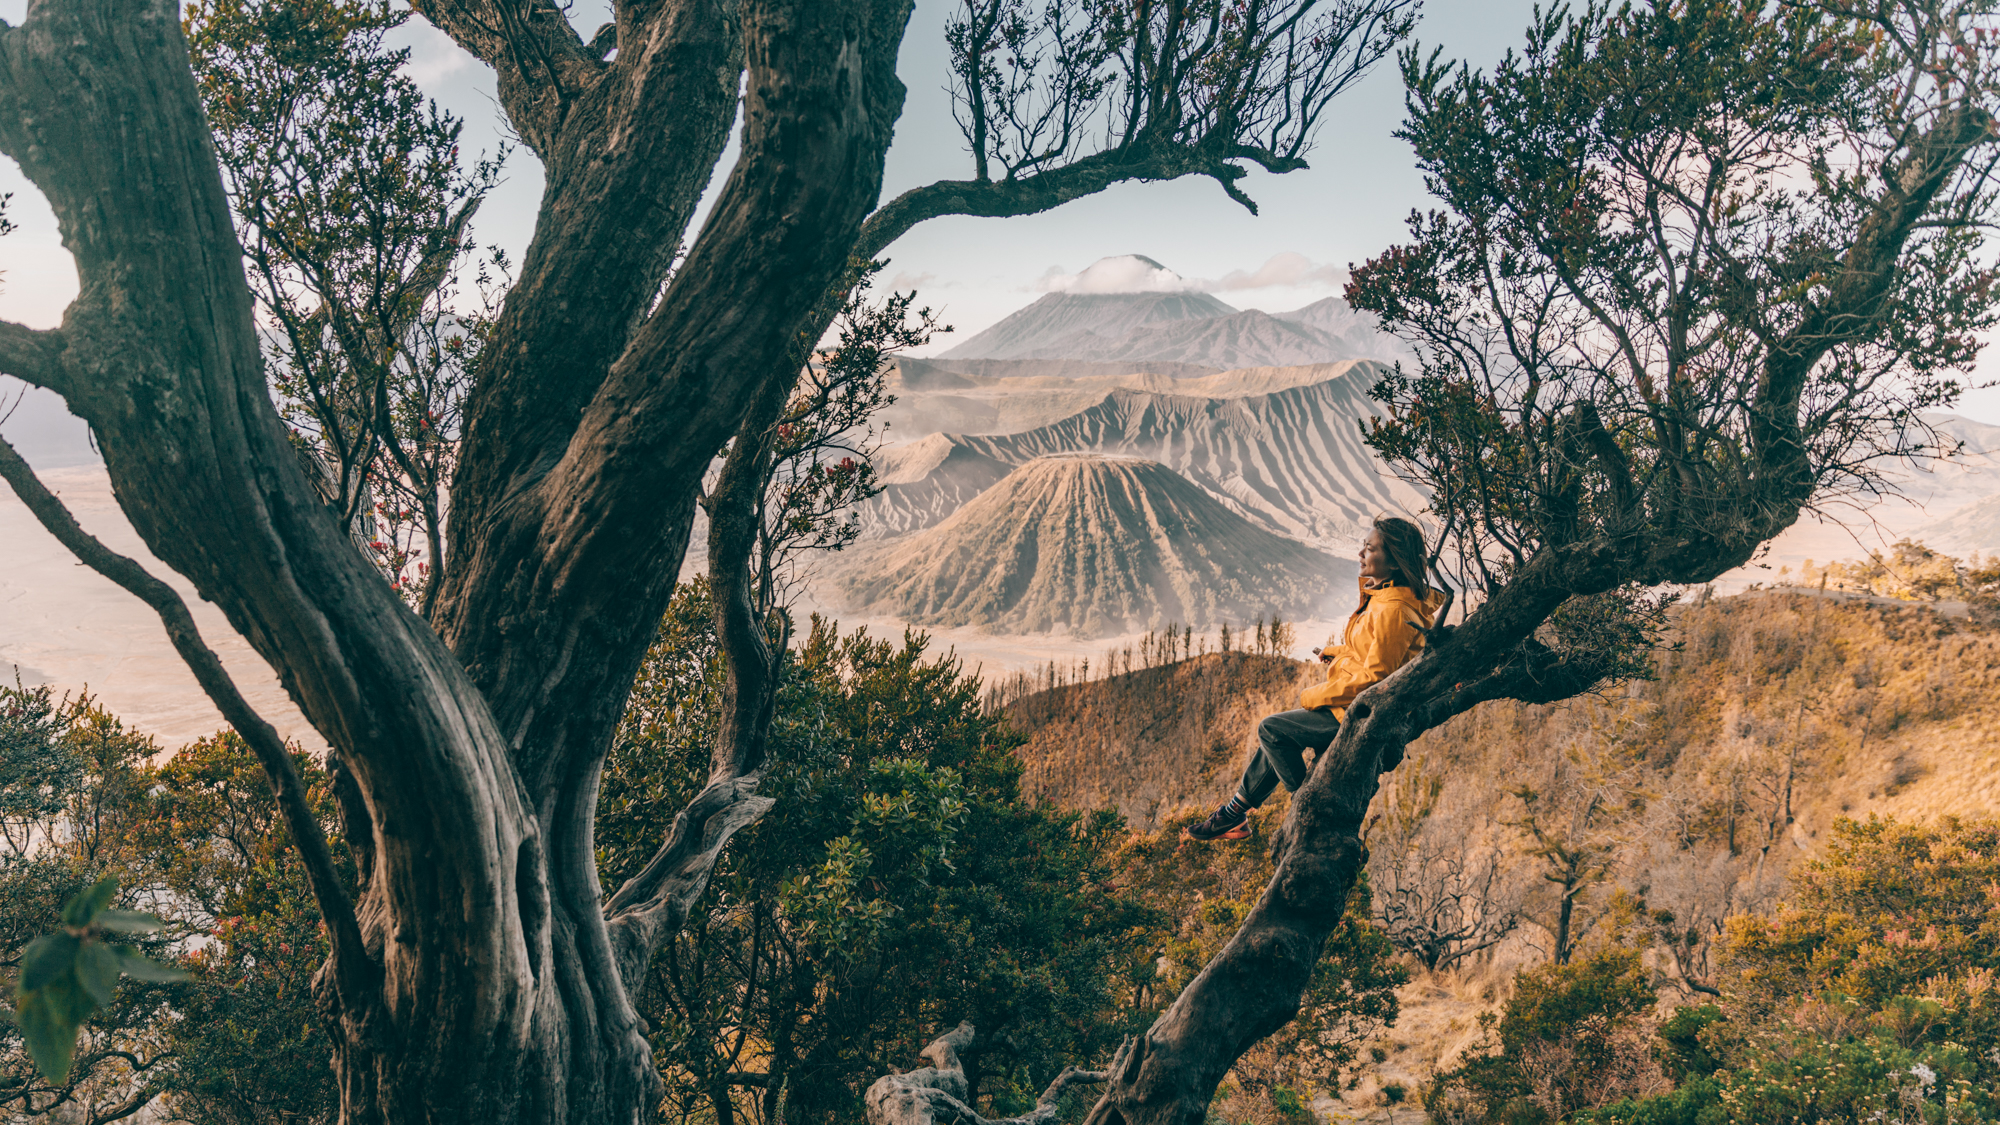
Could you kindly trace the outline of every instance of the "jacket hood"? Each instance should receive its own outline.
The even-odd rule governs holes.
[[[1430,628],[1438,609],[1442,607],[1444,598],[1442,591],[1433,588],[1424,598],[1419,598],[1411,587],[1396,585],[1376,589],[1372,591],[1362,588],[1362,595],[1372,601],[1386,601],[1406,606],[1420,617],[1424,628]]]

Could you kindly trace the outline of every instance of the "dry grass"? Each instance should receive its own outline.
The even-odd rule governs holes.
[[[1038,693],[1008,706],[1009,718],[1031,738],[1018,754],[1027,767],[1022,792],[1072,808],[1116,807],[1136,831],[1152,831],[1177,808],[1193,804],[1211,808],[1229,796],[1254,739],[1255,725],[1264,715],[1297,706],[1296,692],[1314,667],[1287,658],[1235,652],[1207,654],[1176,663]]]
[[[1457,720],[1413,745],[1410,764],[1388,779],[1379,802],[1394,801],[1405,779],[1426,768],[1444,773],[1463,798],[1502,822],[1522,812],[1507,788],[1541,782],[1560,761],[1576,783],[1621,796],[1623,808],[1582,833],[1612,852],[1606,880],[1586,896],[1579,922],[1586,944],[1611,938],[1621,922],[1612,906],[1621,892],[1714,923],[1729,912],[1767,909],[1783,895],[1785,871],[1812,853],[1837,818],[1879,815],[1922,822],[2000,809],[2000,631],[1923,605],[1777,591],[1716,600],[1678,612],[1679,652],[1662,654],[1658,680],[1554,707],[1493,705]],[[1517,970],[1546,961],[1547,931],[1538,926],[1513,939],[1490,960],[1452,973],[1419,975],[1400,995],[1404,1006],[1385,1059],[1364,1058],[1358,1090],[1325,1108],[1328,1120],[1383,1121],[1380,1089],[1394,1083],[1414,1090],[1477,1046],[1479,1011],[1499,1011]],[[1676,959],[1657,946],[1648,953],[1664,1013],[1699,998],[1678,979]],[[1554,911],[1546,889],[1529,914],[1546,922]],[[1649,937],[1636,929],[1617,936],[1643,945]]]

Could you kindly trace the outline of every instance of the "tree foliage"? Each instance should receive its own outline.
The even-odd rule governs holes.
[[[1610,946],[1568,964],[1552,965],[1522,973],[1515,981],[1515,993],[1497,1019],[1487,1013],[1485,1051],[1434,1078],[1425,1099],[1437,1119],[1454,1122],[1560,1122],[1634,1092],[1643,1092],[1655,1074],[1637,1026],[1656,1000],[1634,950]]]
[[[638,998],[669,1081],[669,1118],[838,1121],[859,1115],[861,1093],[878,1075],[919,1050],[935,1030],[968,1019],[988,1038],[970,1065],[974,1099],[999,1113],[1026,1106],[1069,1060],[1104,1054],[1144,1011],[1133,1007],[1133,976],[1144,975],[1160,915],[1115,880],[1116,819],[1033,806],[1020,797],[1015,737],[980,704],[978,682],[951,659],[930,657],[921,636],[882,641],[817,620],[788,660],[773,727],[774,764],[764,787],[779,803],[732,847],[682,932],[656,956]],[[697,788],[718,714],[722,677],[704,584],[683,587],[644,666],[600,795],[600,869],[609,888],[646,860],[665,816]]]
[[[2000,1063],[2000,1011],[1993,966],[1994,823],[1946,818],[1929,827],[1878,818],[1860,822],[1842,818],[1824,853],[1797,869],[1785,903],[1769,914],[1740,913],[1728,921],[1720,996],[1713,1002],[1654,1016],[1654,995],[1622,930],[1570,965],[1525,973],[1489,1037],[1485,1053],[1438,1077],[1428,1105],[1437,1120],[1473,1122],[1571,1121],[1588,1125],[1796,1125],[1828,1121],[1989,1122],[2000,1118],[1993,1092]]]
[[[1039,5],[1022,0],[965,0],[947,20],[954,116],[972,154],[976,181],[1014,184],[1040,176],[1073,180],[1104,168],[1155,179],[1166,168],[1213,177],[1233,199],[1256,211],[1237,185],[1251,163],[1273,173],[1297,170],[1332,99],[1388,53],[1414,26],[1420,3],[1406,0],[1391,3],[1203,0],[1195,3],[1132,6],[1061,2]]]
[[[362,549],[415,604],[428,604],[425,592],[443,567],[444,515],[465,401],[498,294],[482,264],[475,289],[483,307],[465,308],[458,275],[475,248],[469,224],[498,178],[504,156],[461,158],[462,121],[426,99],[406,72],[410,49],[390,49],[384,39],[413,14],[377,0],[215,0],[189,5],[183,18],[193,64],[227,186],[266,338],[273,391],[312,482]]]
[[[39,759],[67,763],[35,790],[40,816],[11,822],[29,846],[0,860],[0,956],[23,969],[18,985],[39,993],[0,1044],[0,1098],[21,1115],[69,1114],[85,1122],[112,1121],[164,1100],[174,1119],[207,1125],[330,1120],[337,1105],[325,1028],[311,996],[311,978],[326,957],[327,940],[309,886],[257,757],[232,733],[203,739],[151,766],[157,747],[84,698],[61,700],[44,688],[13,688],[0,701],[0,736],[11,749],[39,744]],[[142,965],[119,953],[117,969],[134,979],[107,988],[108,960],[97,952],[95,968],[82,962],[85,948],[117,949],[121,942],[166,965]],[[300,753],[295,764],[307,779],[323,822],[334,821],[329,780],[313,759]],[[53,944],[75,961],[71,970],[51,960],[31,979],[26,964]],[[69,1032],[27,1014],[58,1000]],[[72,1063],[63,1074],[66,1044],[77,1044]]]
[[[1550,549],[1596,542],[1618,552],[1618,578],[1646,585],[1711,578],[1813,505],[1882,489],[1881,465],[1937,446],[1920,413],[1953,402],[1993,315],[1993,268],[1981,255],[1982,228],[1992,204],[1988,139],[1992,55],[1977,4],[1764,5],[1733,0],[1690,0],[1673,4],[1547,8],[1491,75],[1409,51],[1403,57],[1410,117],[1402,130],[1443,209],[1411,216],[1408,242],[1356,270],[1349,298],[1417,346],[1424,363],[1377,388],[1392,417],[1371,435],[1377,449],[1430,489],[1447,534],[1485,585]]]
[[[59,916],[60,930],[35,938],[22,950],[12,1013],[28,1052],[44,1079],[54,1085],[66,1084],[71,1074],[80,1026],[96,1012],[113,1004],[121,977],[157,983],[178,982],[187,974],[156,962],[114,937],[147,934],[163,928],[159,919],[147,913],[110,907],[119,890],[116,876],[105,876],[69,900]]]

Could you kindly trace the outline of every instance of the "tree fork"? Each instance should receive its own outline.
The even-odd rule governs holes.
[[[154,553],[193,581],[269,661],[338,757],[343,807],[373,838],[356,844],[370,875],[356,910],[363,948],[384,983],[365,1005],[333,996],[336,1069],[346,1122],[642,1121],[653,1113],[659,1081],[611,950],[589,845],[596,770],[627,687],[610,676],[579,698],[569,732],[601,736],[517,746],[463,666],[348,545],[292,456],[265,387],[241,260],[173,5],[160,0],[45,0],[21,28],[0,27],[0,143],[52,202],[84,284],[59,334],[0,325],[0,362],[61,396],[97,430],[121,504]],[[631,581],[669,589],[686,533],[684,505],[659,505],[656,484],[606,467],[705,461],[747,409],[744,395],[720,392],[743,374],[753,384],[845,262],[845,251],[874,196],[901,90],[892,73],[907,4],[755,5],[748,16],[752,84],[745,152],[705,237],[630,356],[611,373],[610,401],[584,415],[583,461],[556,465],[553,488],[516,512],[561,523],[541,559],[561,558],[571,594],[588,588],[591,565],[620,576],[600,597],[627,598]],[[635,665],[660,616],[639,596],[603,620],[613,635],[507,636],[536,605],[537,584],[501,586],[477,616],[497,623],[496,648],[470,650],[491,672],[540,664],[508,703],[541,712],[551,669]],[[458,558],[474,577],[500,560],[475,550]],[[551,773],[516,769],[519,752],[562,766]],[[853,49],[826,54],[829,28]],[[746,315],[714,316],[717,299]],[[636,446],[675,455],[648,462]]]

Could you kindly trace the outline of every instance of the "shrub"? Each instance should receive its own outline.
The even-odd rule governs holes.
[[[1425,1100],[1439,1119],[1506,1125],[1571,1120],[1576,1113],[1627,1097],[1651,1092],[1662,1083],[1659,1068],[1648,1055],[1636,1025],[1657,999],[1633,950],[1609,946],[1569,964],[1532,970],[1517,978],[1515,994],[1497,1019],[1487,1016],[1489,1053],[1435,1078]]]

